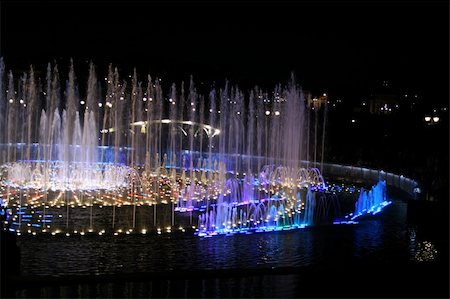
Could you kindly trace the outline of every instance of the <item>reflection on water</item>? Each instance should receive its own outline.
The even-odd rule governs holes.
[[[50,298],[77,298],[200,297],[204,298],[223,297],[348,297],[350,289],[354,291],[354,296],[363,297],[367,295],[367,281],[379,281],[380,285],[369,292],[374,296],[409,296],[428,295],[430,288],[441,297],[448,293],[448,276],[442,275],[443,265],[447,265],[448,239],[434,226],[425,226],[407,220],[407,204],[401,201],[395,201],[384,212],[363,220],[357,225],[334,225],[271,233],[260,233],[202,238],[186,233],[154,235],[91,235],[66,237],[62,235],[23,235],[17,240],[21,251],[21,275],[49,276],[81,275],[65,285],[67,277],[52,285],[49,278],[45,278],[46,284],[32,282],[28,285],[19,284],[10,295],[19,298],[45,297]],[[201,274],[186,274],[191,270],[209,270]],[[154,271],[163,271],[167,276],[151,276]],[[208,271],[216,269],[231,269],[230,275],[219,271]],[[116,274],[104,280],[100,274]],[[284,267],[291,267],[287,271],[272,273]],[[400,284],[398,277],[405,278],[405,284]],[[378,275],[383,272],[382,281]]]
[[[432,242],[428,241],[423,241],[418,243],[414,249],[412,250],[412,254],[411,259],[416,262],[430,262],[435,260],[438,252],[435,245]]]
[[[418,239],[416,228],[407,227],[406,219],[406,204],[400,201],[396,201],[382,213],[362,221],[357,225],[313,227],[300,230],[272,233],[258,233],[247,235],[219,236],[208,238],[200,238],[187,233],[154,235],[84,236],[53,236],[49,235],[21,236],[18,241],[22,253],[21,273],[28,275],[50,275],[59,276],[69,274],[81,275],[86,274],[106,274],[195,269],[261,268],[319,265],[340,265],[351,261],[370,260],[388,263],[402,261],[432,261],[439,253],[439,247],[427,238]]]
[[[302,286],[302,282],[294,275],[273,276],[269,275],[265,275],[260,277],[248,277],[238,278],[216,279],[182,280],[160,280],[145,282],[123,282],[92,284],[83,284],[55,287],[44,287],[40,288],[23,290],[19,291],[15,294],[16,298],[143,298],[147,297],[160,298],[174,298],[199,297],[203,298],[260,297],[268,297],[291,298],[296,294],[298,288]]]
[[[360,257],[370,254],[379,249],[382,241],[383,231],[382,223],[376,219],[372,219],[361,223],[361,228],[355,230],[353,241],[354,245],[355,251],[354,255]],[[364,244],[364,246],[359,246],[359,244]]]
[[[409,260],[413,262],[420,263],[427,263],[434,262],[438,260],[438,258],[443,259],[448,259],[448,235],[447,240],[443,240],[442,237],[436,236],[436,228],[426,226],[422,227],[416,225],[412,225],[408,228],[409,236]],[[440,254],[440,252],[444,252],[447,251],[447,254]]]

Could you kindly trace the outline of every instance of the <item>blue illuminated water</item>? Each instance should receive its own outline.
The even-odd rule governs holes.
[[[20,275],[45,277],[41,283],[30,286],[20,283],[13,297],[91,298],[120,297],[134,298],[141,297],[282,297],[348,297],[352,294],[360,298],[372,296],[422,296],[426,294],[445,295],[448,283],[448,275],[439,274],[448,267],[448,237],[444,233],[441,221],[417,222],[409,220],[407,203],[394,196],[388,196],[392,201],[381,214],[362,216],[358,225],[333,225],[309,227],[304,229],[266,233],[219,235],[212,238],[202,238],[186,233],[158,234],[102,235],[71,236],[40,234],[35,236],[24,234],[17,239],[22,255]],[[168,273],[169,278],[153,279],[150,273],[161,272]],[[49,285],[49,277],[62,277],[64,282]],[[278,275],[267,271],[287,268],[286,274]],[[205,271],[199,276],[190,276],[182,271]],[[235,271],[223,277],[219,273],[224,270]],[[105,274],[114,275],[107,279],[97,280]],[[180,278],[174,279],[169,277],[180,272]],[[376,287],[368,282],[376,280]],[[66,275],[75,275],[67,281]],[[328,288],[317,288],[325,284]],[[254,268],[256,272],[247,273]]]
[[[62,236],[41,235],[33,236],[23,235],[18,240],[22,255],[21,272],[28,275],[63,275],[72,274],[81,275],[127,273],[184,269],[210,269],[257,268],[339,264],[343,265],[356,260],[375,260],[385,263],[408,261],[411,257],[411,232],[406,223],[406,204],[401,201],[394,201],[384,212],[371,218],[360,221],[359,225],[337,226],[325,226],[273,233],[239,234],[231,236],[217,236],[213,238],[201,238],[187,233],[154,235],[146,235]]]

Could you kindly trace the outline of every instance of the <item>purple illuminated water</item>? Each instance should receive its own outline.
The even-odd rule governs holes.
[[[208,95],[199,94],[192,77],[188,84],[173,84],[164,88],[160,79],[148,76],[141,79],[135,71],[128,81],[121,77],[117,69],[110,66],[104,80],[99,80],[94,65],[90,64],[86,89],[80,89],[72,62],[65,82],[56,65],[48,65],[45,78],[38,78],[32,68],[17,80],[10,71],[5,79],[5,65],[0,60],[0,122],[2,126],[0,137],[0,199],[10,210],[9,229],[17,233],[63,232],[67,234],[141,232],[193,228],[202,236],[252,231],[285,230],[338,221],[344,223],[338,199],[327,191],[327,186],[318,168],[310,168],[305,160],[312,149],[309,145],[309,129],[306,119],[310,112],[303,92],[293,78],[287,84],[277,86],[269,92],[258,89],[243,91],[227,82],[223,88],[211,88]],[[379,211],[385,201],[377,186],[370,195],[363,193],[358,201],[356,214]],[[103,207],[110,212],[107,227],[98,224],[107,222],[94,213]],[[130,223],[125,217],[127,206],[132,209]],[[89,210],[88,223],[78,216]],[[64,226],[54,222],[53,216],[64,219]],[[180,221],[188,216],[190,222]],[[141,219],[144,211],[147,218]]]

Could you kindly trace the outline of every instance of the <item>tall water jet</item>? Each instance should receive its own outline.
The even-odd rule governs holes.
[[[250,232],[298,228],[329,222],[330,215],[340,217],[338,212],[328,212],[335,207],[332,196],[325,195],[327,187],[319,169],[303,167],[302,161],[307,157],[309,129],[307,116],[309,112],[302,89],[296,84],[294,78],[286,85],[278,85],[271,93],[255,88],[249,91],[243,91],[227,82],[221,90],[212,86],[206,97],[197,89],[191,76],[188,88],[174,83],[164,90],[159,79],[147,75],[142,83],[135,69],[129,80],[119,77],[118,69],[110,65],[104,80],[99,80],[93,63],[89,65],[87,83],[78,85],[74,64],[70,63],[68,75],[60,74],[57,66],[48,65],[45,77],[41,82],[33,70],[17,79],[9,72],[7,78],[3,60],[0,59],[0,121],[4,127],[0,134],[1,163],[0,170],[1,199],[19,215],[20,225],[13,221],[14,230],[20,233],[24,226],[22,222],[29,222],[30,231],[74,231],[86,233],[111,231],[115,233],[154,230],[159,232],[187,226],[204,235],[223,233]],[[364,210],[375,212],[387,201],[378,199],[383,194],[381,185],[368,194],[362,193],[354,214],[361,214]],[[74,216],[88,207],[89,220],[84,222]],[[96,208],[103,209],[110,219],[98,221]]]

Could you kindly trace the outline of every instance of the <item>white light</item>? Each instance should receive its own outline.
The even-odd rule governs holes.
[[[270,115],[270,111],[266,110],[268,111],[265,111],[265,115],[268,115],[266,116]]]
[[[13,99],[11,99],[10,98],[9,103],[13,103]]]
[[[148,100],[147,99],[145,96],[143,99],[144,102]]]
[[[439,123],[439,117],[435,116],[434,118],[433,116],[433,121],[437,123],[438,121]]]
[[[82,100],[81,102],[80,100],[80,104],[83,105],[85,104],[85,101]]]
[[[325,93],[323,93],[323,96],[326,97],[328,95]]]
[[[162,122],[160,123],[167,123],[165,124],[170,123],[171,123],[171,120],[169,119],[164,119],[160,121]]]
[[[101,107],[104,105],[102,103],[98,103],[98,106]]]
[[[122,96],[118,99],[123,100],[124,100],[124,97]]]
[[[431,119],[431,117],[429,116],[425,116],[424,120],[427,122],[429,122]]]
[[[280,115],[280,112],[279,111],[275,111],[275,115],[278,116]]]
[[[171,98],[169,98],[169,102],[172,102],[174,100]]]
[[[351,122],[354,123],[357,121],[354,119],[352,119]]]
[[[19,101],[21,105],[22,103],[23,105],[24,101],[22,99]]]

